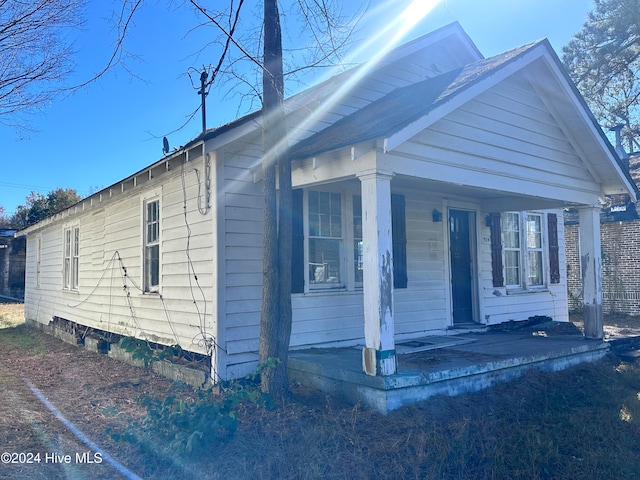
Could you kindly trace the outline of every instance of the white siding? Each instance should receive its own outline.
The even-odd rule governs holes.
[[[207,353],[201,342],[201,324],[208,334],[216,335],[216,325],[212,313],[214,252],[210,212],[203,216],[197,209],[198,187],[194,168],[204,171],[201,161],[186,165],[182,175],[180,170],[168,173],[139,187],[128,186],[130,190],[82,209],[72,209],[58,221],[51,222],[36,234],[42,234],[41,283],[39,288],[35,287],[35,234],[28,236],[26,315],[28,319],[47,324],[55,317],[60,317],[86,326],[124,335],[131,335],[168,345],[178,343],[186,350]],[[157,194],[160,201],[161,229],[161,294],[143,294],[139,289],[142,285],[142,203],[145,196]],[[62,268],[63,230],[66,225],[78,225],[80,230],[79,291],[67,291],[62,289]],[[191,233],[189,244],[190,268],[187,254],[187,229],[184,212],[185,194],[187,219]],[[123,287],[126,283],[130,295],[129,302]]]
[[[516,76],[474,99],[440,120],[395,150],[389,165],[399,165],[398,155],[407,159],[396,170],[443,181],[513,193],[566,200],[589,199],[596,201],[600,192],[599,186],[542,102],[523,79]]]
[[[446,279],[446,247],[442,222],[432,222],[432,212],[435,208],[442,212],[442,198],[425,195],[419,192],[406,192],[407,267],[408,284],[406,289],[395,289],[394,294],[396,330],[396,338],[413,337],[421,335],[429,331],[446,329],[450,322],[447,313],[447,295],[448,283]]]
[[[219,223],[220,233],[224,241],[224,277],[222,298],[225,315],[224,334],[225,365],[220,365],[220,374],[225,377],[236,377],[246,374],[256,366],[257,359],[262,290],[263,186],[262,182],[254,182],[253,170],[260,165],[259,146],[245,144],[239,153],[227,152],[224,157],[224,166],[220,174],[223,219]]]

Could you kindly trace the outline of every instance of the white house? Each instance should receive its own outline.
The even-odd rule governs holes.
[[[599,205],[606,194],[627,193],[635,198],[633,184],[546,39],[485,59],[456,22],[391,51],[377,64],[352,69],[286,100],[294,184],[293,325],[291,348],[363,346],[363,370],[372,376],[396,372],[396,342],[451,330],[545,315],[559,321],[568,320],[562,208],[579,208],[587,337],[602,338]],[[257,364],[262,282],[262,205],[260,113],[255,113],[208,132],[143,170],[20,232],[27,236],[26,318],[44,324],[58,318],[98,331],[138,337],[212,356],[212,374],[224,379],[245,374]]]

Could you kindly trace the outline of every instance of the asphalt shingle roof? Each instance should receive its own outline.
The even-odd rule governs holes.
[[[477,82],[489,76],[545,41],[543,40],[528,44],[495,56],[472,63],[466,66],[393,91],[359,110],[339,120],[330,126],[297,143],[290,151],[290,159],[309,158],[329,151],[353,145],[364,141],[388,137],[420,118]]]

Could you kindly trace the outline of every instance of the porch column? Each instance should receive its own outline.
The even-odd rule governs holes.
[[[600,208],[600,206],[590,206],[579,208],[579,239],[581,272],[583,292],[584,326],[585,337],[592,339],[603,339],[603,333],[602,285],[601,266]]]
[[[391,200],[390,182],[393,174],[369,170],[358,175],[361,182],[363,254],[363,279],[365,346],[363,352],[363,368],[365,373],[373,376],[390,375],[396,373],[396,355],[394,338],[393,295],[393,278]]]

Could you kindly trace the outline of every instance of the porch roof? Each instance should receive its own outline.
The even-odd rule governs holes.
[[[343,118],[321,131],[297,143],[290,151],[290,158],[294,160],[316,157],[329,152],[374,140],[383,141],[384,151],[392,151],[398,146],[463,104],[517,72],[525,72],[533,90],[549,98],[546,103],[553,105],[553,113],[574,143],[579,139],[580,145],[575,145],[584,161],[592,167],[602,182],[602,189],[605,194],[629,193],[635,200],[638,189],[580,94],[575,87],[548,41],[543,39],[488,58],[476,61],[465,66],[415,84],[396,89],[380,99]]]
[[[350,115],[343,118],[321,131],[301,141],[290,150],[291,159],[300,159],[312,157],[334,150],[377,138],[386,138],[414,122],[450,99],[537,45],[539,41],[509,51],[468,65],[405,87],[399,88]]]

